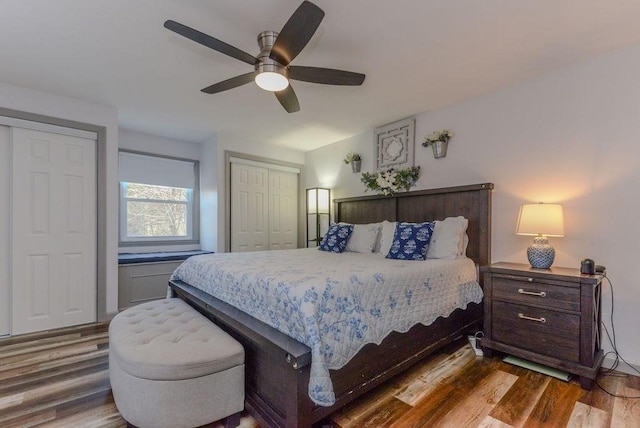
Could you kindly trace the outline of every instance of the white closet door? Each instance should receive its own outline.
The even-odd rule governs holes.
[[[6,126],[0,126],[0,208],[0,250],[0,336],[7,335],[10,333],[10,327],[11,313],[10,306],[11,302],[10,295],[10,278],[9,274],[10,262],[10,205],[11,151],[10,128]]]
[[[235,163],[231,163],[231,252],[268,250],[269,246],[269,200],[268,169]]]
[[[275,170],[269,170],[269,228],[270,232],[269,237],[270,249],[274,250],[283,249],[293,249],[297,248],[298,210],[297,198],[298,192],[298,174]]]
[[[96,148],[96,142],[88,139],[12,127],[12,235],[11,239],[12,257],[12,334],[18,334],[91,322],[96,320]]]

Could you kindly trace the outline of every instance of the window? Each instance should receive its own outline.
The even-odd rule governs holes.
[[[122,182],[121,187],[126,214],[126,240],[131,239],[159,238],[166,239],[192,239],[191,225],[188,219],[192,210],[192,189]]]
[[[119,154],[120,205],[120,246],[189,243],[198,242],[197,211],[197,162],[122,151]]]

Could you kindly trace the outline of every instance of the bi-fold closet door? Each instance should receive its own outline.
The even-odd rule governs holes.
[[[96,321],[97,277],[97,209],[96,186],[96,140],[92,133],[74,130],[61,133],[11,126],[0,126],[0,170],[0,199],[5,208],[0,216],[0,227],[3,237],[0,247],[0,335],[26,333],[92,322]]]
[[[230,210],[231,234],[230,238],[231,252],[272,250],[297,248],[298,214],[298,183],[299,171],[293,168],[271,166],[246,160],[231,160],[231,206]]]

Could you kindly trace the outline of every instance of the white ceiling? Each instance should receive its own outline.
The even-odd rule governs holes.
[[[265,30],[279,31],[302,0],[0,0],[0,82],[116,107],[122,128],[199,143],[213,136],[278,145],[305,151],[328,144],[408,116],[447,106],[619,48],[640,43],[640,0],[314,0],[327,13],[317,32],[293,64],[342,69],[364,73],[367,77],[361,87],[326,86],[293,81],[301,106],[301,112],[287,114],[273,96],[252,83],[220,94],[206,95],[199,90],[218,81],[251,71],[251,66],[197,44],[163,28],[163,22],[169,18],[202,31],[254,55],[258,53],[256,35]]]

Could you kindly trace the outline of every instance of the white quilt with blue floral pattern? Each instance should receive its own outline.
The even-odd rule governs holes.
[[[222,253],[191,257],[175,270],[172,279],[181,280],[210,294],[236,307],[310,347],[312,351],[309,397],[318,405],[329,406],[336,402],[328,369],[340,369],[367,343],[379,344],[391,331],[405,332],[418,323],[428,325],[440,317],[447,317],[457,308],[465,308],[469,302],[481,303],[483,292],[478,284],[475,265],[471,259],[411,261],[385,259],[380,255],[345,252],[339,254],[312,249],[305,249],[239,253]]]

